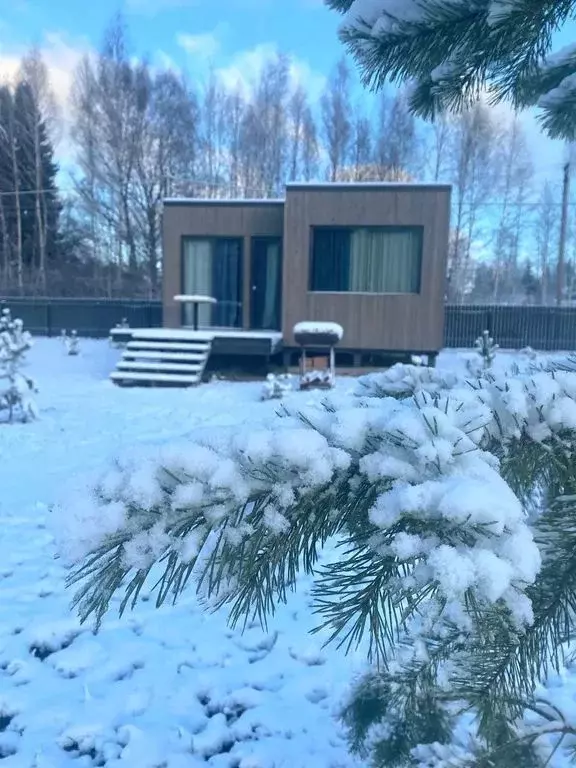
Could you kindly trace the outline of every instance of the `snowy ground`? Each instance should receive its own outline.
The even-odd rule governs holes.
[[[39,381],[40,422],[1,427],[0,512],[0,757],[2,768],[55,768],[94,766],[133,768],[191,768],[205,764],[225,768],[343,768],[360,765],[350,757],[334,711],[347,684],[362,665],[362,655],[345,657],[335,648],[321,649],[322,638],[307,635],[314,622],[309,603],[309,583],[303,578],[297,593],[271,622],[267,632],[252,626],[244,634],[228,629],[224,615],[205,614],[191,594],[176,606],[157,610],[146,600],[121,621],[111,612],[98,635],[79,625],[69,607],[71,593],[64,590],[65,571],[55,558],[49,507],[60,500],[67,486],[108,465],[119,453],[154,449],[167,441],[179,442],[199,430],[252,425],[270,418],[278,407],[276,402],[260,403],[260,383],[238,384],[220,382],[189,390],[119,389],[106,380],[119,354],[104,342],[82,341],[80,358],[67,357],[59,340],[39,340],[30,357],[29,373]],[[460,355],[451,351],[439,356],[439,366],[465,366]],[[576,687],[559,678],[556,686],[562,699],[572,698]],[[353,380],[340,378],[338,385],[343,392],[353,388]],[[290,398],[321,399],[321,393],[294,394]],[[498,364],[511,361],[503,353]]]

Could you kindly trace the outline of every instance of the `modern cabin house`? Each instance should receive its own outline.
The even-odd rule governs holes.
[[[329,322],[341,325],[345,333],[336,350],[336,362],[351,365],[379,365],[386,361],[405,359],[416,353],[434,358],[443,345],[445,280],[448,244],[451,189],[449,185],[393,183],[289,183],[284,199],[256,200],[166,199],[163,211],[163,322],[165,331],[190,342],[190,330],[196,326],[196,344],[205,337],[211,348],[201,354],[220,357],[249,356],[267,360],[273,355],[286,365],[294,363],[299,351],[292,332],[298,322]],[[212,298],[194,308],[186,299]]]
[[[191,326],[190,309],[173,300],[178,294],[203,294],[215,297],[218,303],[200,308],[200,327],[281,332],[284,350],[294,349],[293,326],[300,321],[329,321],[339,323],[345,329],[340,351],[362,356],[385,353],[436,354],[443,344],[444,298],[450,210],[450,186],[385,183],[288,184],[284,200],[165,200],[163,218],[163,295],[165,328]]]

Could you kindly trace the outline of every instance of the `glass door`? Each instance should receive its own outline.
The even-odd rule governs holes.
[[[253,237],[251,243],[251,301],[250,316],[252,329],[271,330],[281,330],[282,271],[282,237]]]
[[[238,328],[242,326],[242,238],[207,238],[185,237],[183,241],[182,293],[189,295],[203,295],[215,298],[217,303],[212,305],[200,304],[198,318],[200,327]],[[183,305],[183,324],[192,326],[192,305]]]

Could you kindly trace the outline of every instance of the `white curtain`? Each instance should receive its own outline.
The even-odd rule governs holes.
[[[421,260],[421,234],[419,230],[355,229],[351,234],[350,257],[350,277],[349,290],[353,292],[380,293],[414,293],[419,291]]]
[[[276,306],[280,276],[280,243],[270,243],[267,245],[266,258],[266,282],[265,297],[262,322],[263,328],[270,329],[274,328],[276,324]]]
[[[190,295],[197,295],[212,296],[212,248],[210,240],[190,239],[185,239],[183,251],[184,262],[183,267],[183,293]],[[211,305],[200,304],[198,312],[199,327],[209,327],[211,323]],[[185,325],[193,326],[193,306],[185,303],[184,315],[185,319]]]

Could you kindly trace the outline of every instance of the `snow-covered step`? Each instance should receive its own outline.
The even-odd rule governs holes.
[[[136,382],[154,384],[173,384],[186,386],[187,385],[192,386],[200,383],[200,375],[196,373],[182,374],[159,373],[149,372],[114,371],[110,375],[110,379],[114,382],[119,384],[124,383]]]
[[[145,372],[149,370],[152,372],[157,371],[202,373],[202,366],[199,364],[173,363],[160,361],[153,361],[149,362],[141,361],[131,361],[121,360],[117,366],[117,371],[138,371]]]
[[[123,352],[122,357],[110,377],[112,381],[118,384],[135,384],[165,385],[170,384],[184,386],[189,386],[200,383],[211,351],[211,339],[192,337],[167,329],[150,329],[146,331],[140,331],[134,335]]]
[[[133,340],[128,343],[127,350],[154,350],[177,351],[204,352],[208,351],[209,345],[204,342],[193,343],[195,342],[186,343],[165,341],[147,341]]]
[[[203,352],[166,352],[161,350],[157,351],[143,351],[126,349],[123,355],[123,359],[136,358],[143,361],[148,360],[167,360],[197,362],[205,361],[208,357],[207,350]]]
[[[210,344],[213,340],[216,334],[212,331],[196,331],[189,329],[177,329],[154,328],[150,329],[137,329],[132,332],[132,340],[153,341],[163,340],[170,341],[183,341],[200,342]]]

